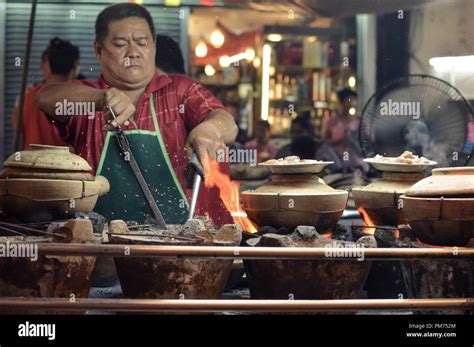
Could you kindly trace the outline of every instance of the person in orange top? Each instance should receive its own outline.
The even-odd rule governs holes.
[[[22,147],[25,148],[31,144],[40,144],[62,146],[69,146],[60,136],[56,128],[50,124],[50,120],[36,105],[36,97],[40,90],[47,84],[71,81],[77,77],[79,70],[79,49],[67,41],[56,38],[50,40],[50,44],[43,55],[41,67],[44,73],[44,80],[30,88],[25,95],[21,136],[22,136]],[[18,105],[12,118],[15,130],[17,127],[19,107]]]

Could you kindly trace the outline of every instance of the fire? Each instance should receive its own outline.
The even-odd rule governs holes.
[[[333,233],[331,232],[326,233],[320,235],[326,238],[332,239],[333,235]]]
[[[366,233],[374,235],[376,228],[375,228],[377,225],[371,219],[366,211],[361,207],[360,208],[359,206],[358,211],[361,215],[366,226],[363,230]],[[400,234],[399,229],[395,229],[397,230],[394,230],[394,237],[399,240]]]
[[[375,226],[374,222],[371,220],[367,212],[361,207],[360,208],[359,206],[358,211],[361,215],[366,226],[370,226],[366,228],[364,228],[364,232],[368,233],[373,235],[375,232],[375,228],[372,228],[372,226]]]
[[[218,187],[220,192],[220,197],[231,214],[235,223],[240,224],[245,231],[254,233],[258,231],[256,225],[251,222],[246,213],[241,207],[240,198],[240,187],[239,183],[231,181],[228,175],[220,171],[220,167],[218,162],[214,160],[203,160],[203,166],[205,173],[205,179],[204,183],[207,188]]]

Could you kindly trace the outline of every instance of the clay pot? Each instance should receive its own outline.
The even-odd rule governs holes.
[[[348,192],[334,189],[325,184],[323,180],[314,174],[285,174],[283,175],[273,175],[271,181],[255,190],[246,191],[242,193],[243,207],[250,219],[259,226],[270,225],[277,228],[286,227],[291,230],[300,225],[307,225],[314,226],[320,232],[329,232],[333,229],[341,217],[346,205],[348,197]]]
[[[66,218],[70,214],[77,212],[87,213],[92,211],[97,201],[98,197],[108,192],[110,187],[106,178],[101,176],[95,177],[89,173],[91,169],[86,160],[70,152],[68,147],[64,147],[40,145],[30,145],[26,150],[12,154],[5,162],[6,169],[0,172],[0,209],[8,215],[23,221],[35,222]]]
[[[166,257],[145,258],[135,257],[115,257],[115,264],[125,298],[183,299],[219,299],[224,289],[233,263],[233,259],[201,259],[193,257],[184,258]],[[236,246],[240,244],[242,236],[242,231],[239,225],[225,225],[214,235],[210,234],[211,230],[204,231],[202,235],[206,235],[202,242],[165,238],[157,236],[136,236],[137,232],[133,231],[133,235],[126,235],[130,232],[124,221],[112,221],[109,226],[112,233],[108,240],[113,244],[119,244],[167,246],[197,246],[201,245],[212,246]],[[172,229],[172,225],[167,226]]]
[[[83,171],[88,172],[92,170],[89,164],[81,157],[70,152],[68,147],[31,144],[26,150],[14,153],[3,164],[8,167],[61,170],[68,171]]]
[[[8,215],[27,221],[45,221],[49,220],[60,219],[74,212],[91,212],[96,204],[98,197],[108,192],[110,187],[106,177],[98,176],[95,181],[85,181],[65,180],[16,178],[12,179],[0,179],[0,209]]]
[[[404,211],[409,223],[417,237],[423,242],[433,245],[444,246],[465,246],[470,238],[474,237],[474,167],[466,167],[462,168],[446,168],[433,170],[433,176],[423,179],[408,190],[402,198],[404,207]]]
[[[70,256],[38,255],[35,261],[28,257],[0,257],[0,297],[57,297],[70,299],[72,294],[77,298],[87,298],[89,293],[90,285],[96,257],[92,256]],[[25,238],[20,236],[0,236],[0,242],[20,243],[25,250],[38,244],[52,243],[74,243],[97,244],[101,243],[102,237],[94,235],[91,221],[84,219],[69,220],[63,227],[53,230],[54,233],[63,235],[67,238],[40,237],[30,236]],[[0,314],[71,314],[72,311],[64,311],[53,309],[37,309],[26,308],[11,310],[0,310]]]
[[[462,167],[458,168],[446,168],[434,169],[432,172],[432,176],[426,178],[414,185],[407,191],[407,196],[415,196],[419,197],[424,196],[432,197],[451,196],[464,196],[469,195],[474,196],[474,167]]]
[[[400,202],[400,196],[404,194],[414,184],[427,176],[423,173],[406,173],[384,172],[382,180],[374,182],[364,187],[356,187],[352,189],[352,192],[355,202],[357,208],[363,208],[368,215],[374,226],[387,225],[393,225],[406,224],[407,220],[403,212],[403,206]]]

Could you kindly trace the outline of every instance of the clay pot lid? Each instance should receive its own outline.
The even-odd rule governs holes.
[[[437,165],[437,162],[431,160],[429,163],[417,164],[413,164],[395,163],[389,162],[379,161],[373,158],[367,158],[362,161],[370,164],[376,169],[383,172],[405,173],[409,173],[424,172],[429,168]]]
[[[315,174],[319,173],[325,169],[329,165],[334,164],[334,162],[328,162],[312,160],[308,160],[307,163],[287,164],[273,164],[263,163],[259,164],[259,166],[268,168],[273,174]]]
[[[77,155],[70,152],[69,147],[61,146],[55,146],[32,144],[25,150],[12,154],[4,163],[5,166],[10,167],[16,167],[40,169],[46,169],[66,171],[83,171],[88,172],[92,170],[92,169],[86,160]]]
[[[455,196],[474,195],[474,167],[462,167],[458,168],[441,168],[432,170],[432,175],[416,183],[407,191],[406,195],[414,197],[424,197],[431,196],[429,197],[444,196]]]

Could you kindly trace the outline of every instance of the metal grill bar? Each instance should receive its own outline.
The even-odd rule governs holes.
[[[105,311],[128,312],[217,312],[227,311],[278,312],[317,312],[340,311],[377,310],[426,310],[457,309],[468,310],[474,308],[474,299],[470,298],[458,299],[375,299],[359,300],[355,299],[347,300],[224,300],[170,300],[148,299],[76,299],[73,304],[69,299],[57,298],[0,298],[0,309],[57,309],[71,311],[98,310]]]
[[[422,258],[426,259],[443,258],[474,258],[474,249],[457,247],[429,248],[366,248],[362,249],[338,248],[310,248],[240,247],[194,246],[157,246],[145,245],[73,244],[52,243],[48,244],[38,244],[38,253],[44,255],[94,256],[135,257],[193,257],[249,259],[314,259],[337,260],[353,260],[357,261],[360,257],[357,252],[362,252],[364,259],[378,259],[382,260],[403,259],[415,259]],[[345,256],[337,256],[342,252],[352,252]]]

